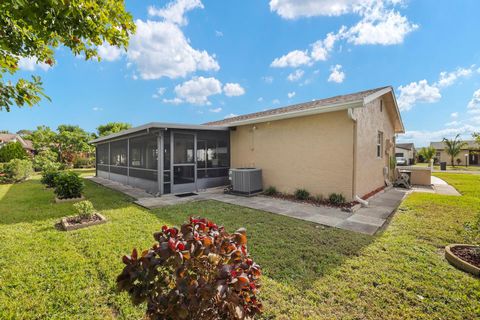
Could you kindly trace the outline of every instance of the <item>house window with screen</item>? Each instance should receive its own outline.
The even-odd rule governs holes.
[[[377,143],[376,148],[377,156],[378,158],[382,158],[383,150],[383,132],[379,131],[377,134]]]

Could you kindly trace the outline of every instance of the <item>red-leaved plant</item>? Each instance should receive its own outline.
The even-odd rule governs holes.
[[[190,218],[190,222],[182,225],[180,229],[163,226],[161,231],[154,234],[156,242],[152,248],[139,255],[135,248],[130,256],[124,256],[123,261],[126,266],[117,279],[118,288],[129,293],[135,305],[147,301],[147,317],[154,319],[251,319],[261,312],[262,305],[257,296],[257,291],[260,286],[259,280],[261,273],[260,266],[251,259],[247,250],[246,230],[242,228],[231,234],[211,221],[201,218]]]

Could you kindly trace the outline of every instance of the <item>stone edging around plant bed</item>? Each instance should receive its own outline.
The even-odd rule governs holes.
[[[480,276],[480,268],[479,268],[460,258],[454,254],[451,250],[452,248],[457,247],[477,247],[479,246],[464,244],[452,244],[445,247],[445,257],[450,264],[461,270],[477,276]]]
[[[57,197],[55,197],[55,202],[58,203],[70,202],[81,201],[85,199],[86,198],[82,195],[81,197],[75,198],[71,198],[61,199]]]
[[[97,225],[103,224],[107,222],[107,220],[104,216],[97,212],[93,214],[100,218],[100,220],[88,222],[80,224],[70,224],[67,220],[67,219],[72,217],[66,217],[61,219],[61,225],[63,229],[63,230],[68,231],[76,230],[92,226]]]

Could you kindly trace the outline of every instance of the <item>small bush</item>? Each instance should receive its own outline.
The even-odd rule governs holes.
[[[345,197],[341,194],[337,193],[331,193],[329,197],[329,202],[335,205],[340,205],[345,203],[346,201]]]
[[[90,168],[94,167],[95,162],[95,158],[92,158],[80,157],[75,159],[73,164],[74,168]]]
[[[14,159],[24,159],[28,158],[28,154],[27,153],[20,143],[21,142],[10,142],[1,147],[0,150],[0,162],[9,162]]]
[[[93,215],[95,212],[95,210],[92,203],[90,201],[86,200],[74,204],[73,207],[77,210],[78,214],[79,217],[83,219],[90,219]]]
[[[60,173],[58,170],[53,169],[49,169],[47,170],[42,172],[42,176],[40,182],[45,185],[46,185],[47,188],[54,188],[56,185],[55,180],[56,182],[56,179]]]
[[[56,196],[60,199],[65,199],[78,198],[80,197],[84,187],[84,183],[77,173],[69,171],[71,172],[63,172],[58,175],[55,179],[54,184],[55,182],[55,192]]]
[[[273,186],[269,186],[264,192],[264,194],[270,196],[274,195],[278,193],[276,188]]]
[[[324,199],[323,195],[320,194],[315,196],[315,200],[318,202],[323,202],[324,200]]]
[[[50,167],[54,166],[58,167],[56,169],[60,168],[60,163],[57,162],[58,156],[58,154],[52,151],[47,149],[42,151],[34,157],[33,162],[34,169],[37,171],[43,171]]]
[[[30,177],[33,173],[33,169],[32,162],[26,159],[14,159],[3,165],[3,172],[4,182],[19,182],[25,180]]]
[[[310,193],[307,190],[303,189],[297,189],[294,193],[294,197],[299,200],[306,200],[310,197]]]
[[[118,289],[129,293],[134,304],[147,303],[146,315],[148,319],[252,319],[261,312],[262,306],[257,296],[257,290],[260,286],[259,280],[261,273],[260,267],[248,255],[246,231],[242,228],[230,235],[225,229],[205,219],[190,219],[189,223],[183,224],[180,229],[163,226],[161,231],[154,234],[156,242],[150,250],[145,250],[140,256],[135,248],[131,255],[123,257],[125,268],[117,278]]]

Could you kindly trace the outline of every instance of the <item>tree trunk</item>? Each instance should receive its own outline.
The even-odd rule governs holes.
[[[451,163],[452,167],[455,167],[454,160],[454,156],[451,156]]]

